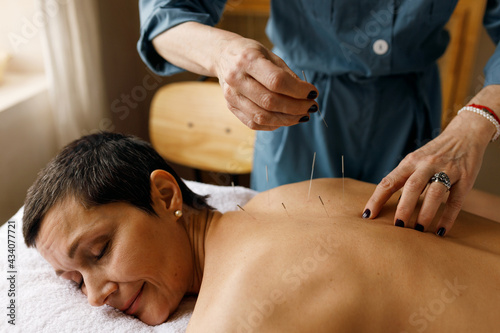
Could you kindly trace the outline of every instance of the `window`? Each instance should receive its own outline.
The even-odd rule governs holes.
[[[0,84],[0,112],[9,108],[37,94],[46,89],[46,82],[44,72],[44,67],[40,37],[40,30],[49,14],[36,9],[34,0],[18,0],[14,1],[0,0],[0,42],[0,71],[5,70],[0,75],[4,77]]]

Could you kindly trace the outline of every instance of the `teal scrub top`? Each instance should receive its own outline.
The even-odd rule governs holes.
[[[272,0],[270,17],[266,31],[274,46],[273,51],[285,61],[300,77],[303,70],[308,80],[318,88],[319,96],[317,100],[321,113],[312,114],[310,121],[289,127],[283,127],[271,132],[258,132],[256,137],[251,184],[254,189],[261,191],[280,185],[309,179],[315,152],[314,178],[325,177],[341,177],[344,169],[344,176],[370,182],[377,183],[394,168],[410,152],[422,146],[440,133],[441,98],[439,77],[436,61],[444,52],[449,41],[449,34],[444,28],[459,0]],[[152,70],[161,75],[171,75],[183,70],[164,60],[155,50],[151,41],[160,33],[183,22],[194,21],[214,26],[221,17],[226,1],[220,0],[140,0],[141,35],[137,46],[142,59]],[[497,46],[500,40],[500,0],[488,0],[483,24]],[[485,85],[500,84],[500,48],[498,47],[485,68]]]

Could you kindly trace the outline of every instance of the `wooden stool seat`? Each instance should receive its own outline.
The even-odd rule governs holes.
[[[220,84],[213,82],[179,82],[166,85],[158,90],[153,98],[150,109],[149,125],[150,137],[153,147],[166,159],[175,163],[201,170],[233,174],[243,174],[250,173],[252,166],[255,132],[244,125],[228,110]]]

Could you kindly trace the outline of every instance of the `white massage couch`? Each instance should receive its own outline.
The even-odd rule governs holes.
[[[15,326],[8,324],[7,309],[10,299],[7,294],[10,284],[7,278],[9,269],[7,259],[7,234],[8,222],[0,228],[0,241],[2,273],[0,281],[2,316],[0,327],[0,332],[69,332],[73,333],[82,332],[184,332],[186,328],[196,301],[195,297],[185,298],[175,313],[171,316],[167,322],[157,326],[149,326],[136,319],[108,306],[96,307],[89,305],[85,295],[71,282],[57,277],[49,264],[40,256],[36,250],[25,246],[22,234],[22,218],[23,210],[22,208],[8,221],[15,221],[16,243],[16,295],[15,299],[16,313]],[[227,187],[210,185],[194,182],[186,181],[187,185],[195,192],[202,195],[211,194],[208,203],[222,212],[238,209],[236,205],[243,205],[257,193],[244,187]]]

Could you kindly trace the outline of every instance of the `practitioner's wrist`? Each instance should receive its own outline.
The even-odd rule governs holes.
[[[470,112],[480,116],[489,121],[494,127],[496,131],[492,135],[491,142],[496,141],[500,135],[500,120],[494,111],[487,107],[482,105],[474,104],[469,104],[457,112],[460,114],[463,112]]]

